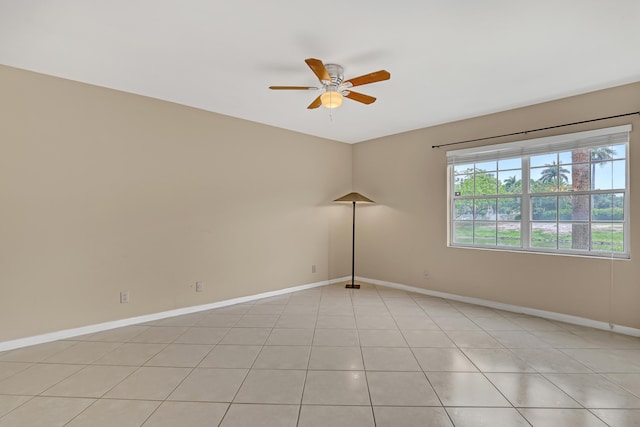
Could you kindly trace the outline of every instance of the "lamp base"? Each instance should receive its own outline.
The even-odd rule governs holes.
[[[360,284],[351,283],[347,283],[345,287],[346,288],[360,289]]]

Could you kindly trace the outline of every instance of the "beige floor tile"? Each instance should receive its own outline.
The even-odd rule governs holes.
[[[0,381],[1,381],[14,375],[19,372],[20,372],[33,365],[31,363],[23,362],[0,362]]]
[[[129,340],[132,342],[147,343],[168,344],[174,341],[188,329],[187,327],[167,326],[153,326]]]
[[[372,404],[380,406],[439,406],[440,402],[423,372],[368,372],[366,373]]]
[[[303,346],[312,344],[314,333],[314,329],[284,328],[274,328],[271,332],[265,344],[268,345],[290,345],[294,346],[301,345]]]
[[[481,327],[484,331],[523,331],[523,328],[507,319],[502,317],[492,317],[488,318],[482,317],[473,317],[472,319],[474,323]]]
[[[444,331],[479,331],[482,329],[468,318],[464,316],[458,316],[454,317],[432,317],[433,321]]]
[[[514,408],[446,408],[453,422],[456,427],[502,427],[531,426]]]
[[[561,327],[548,320],[536,317],[529,316],[525,315],[517,315],[509,318],[510,321],[521,327],[526,330],[531,331],[558,331],[562,329]]]
[[[0,427],[54,427],[67,425],[69,421],[84,410],[95,401],[91,399],[63,398],[56,397],[35,397],[0,419]]]
[[[157,409],[147,420],[142,427],[174,427],[178,426],[193,427],[201,427],[218,426],[224,415],[229,405],[225,403],[187,402],[175,402],[165,401]]]
[[[456,348],[413,348],[412,350],[420,366],[423,371],[448,371],[471,372],[477,372],[478,370],[471,362],[462,351]]]
[[[189,373],[190,369],[184,368],[149,367],[140,368],[108,392],[104,397],[109,398],[120,399],[164,400]]]
[[[261,350],[262,346],[238,345],[216,345],[210,352],[200,363],[198,367],[227,368],[251,368],[258,355]]]
[[[125,343],[105,355],[96,361],[95,364],[112,365],[137,366],[141,366],[167,346],[167,344],[156,344],[134,343]]]
[[[471,318],[479,317],[490,318],[500,317],[492,308],[480,306],[474,304],[466,303],[458,301],[450,301],[450,304],[462,313]]]
[[[456,331],[446,331],[449,338],[460,348],[503,348],[505,347],[488,333],[483,331],[454,330]]]
[[[398,327],[393,317],[389,314],[380,314],[378,311],[378,314],[364,315],[358,315],[356,311],[356,322],[357,328],[361,330],[365,329],[388,330],[397,330]]]
[[[358,330],[352,329],[337,329],[316,329],[313,341],[313,346],[359,346]]]
[[[412,352],[409,348],[366,347],[363,347],[362,352],[366,371],[420,371],[421,369]]]
[[[639,397],[640,397],[640,374],[630,373],[624,374],[606,374],[603,376],[610,381],[620,386],[631,393]]]
[[[45,363],[57,363],[80,364],[89,364],[94,362],[122,344],[121,343],[103,342],[78,342],[73,346],[68,348],[49,357],[44,360]]]
[[[405,315],[395,314],[393,316],[398,327],[404,332],[404,330],[424,330],[439,331],[440,329],[426,314],[418,315]]]
[[[242,315],[240,314],[216,314],[218,313],[223,313],[220,311],[215,314],[205,315],[199,320],[195,326],[209,327],[218,328],[230,328],[234,326],[241,319]]]
[[[280,304],[269,304],[263,303],[261,304],[257,304],[253,306],[247,311],[246,315],[279,315],[283,313],[288,305]],[[293,307],[298,307],[294,305]]]
[[[341,347],[319,346],[313,346],[311,352],[311,356],[309,362],[309,369],[314,370],[363,370],[364,366],[361,349],[360,347]]]
[[[396,320],[399,328],[400,326],[397,322],[397,316],[403,317],[407,317],[418,316],[418,317],[426,315],[426,313],[420,307],[416,305],[411,307],[407,306],[398,305],[396,306],[392,306],[388,307],[389,312]],[[435,322],[433,325],[435,326]]]
[[[286,315],[290,314],[297,315],[316,315],[319,310],[319,304],[289,304],[282,310],[280,314]]]
[[[356,329],[356,323],[355,316],[341,315],[318,315],[316,326],[316,328],[325,329]]]
[[[600,427],[606,427],[607,425],[590,412],[585,409],[557,409],[521,408],[520,413],[534,426],[543,426]]]
[[[371,406],[318,406],[302,405],[300,412],[300,419],[297,427],[324,427],[328,426],[335,427],[374,427],[375,425]]]
[[[511,406],[509,403],[489,381],[480,373],[442,372],[428,372],[427,376],[432,386],[441,400],[443,406],[460,406],[477,407],[481,406],[502,407],[507,407]]]
[[[423,427],[427,426],[432,427],[454,427],[443,407],[396,407],[374,406],[374,410],[376,427]]]
[[[582,407],[578,403],[540,374],[498,373],[490,373],[486,376],[515,407],[545,407],[549,408],[556,407],[568,408],[577,407]]]
[[[455,345],[444,332],[431,330],[411,330],[403,329],[402,334],[410,347],[455,347]]]
[[[633,409],[640,408],[640,399],[627,391],[598,374],[546,374],[545,377],[586,408],[615,409]]]
[[[307,314],[299,315],[301,314],[282,314],[276,324],[274,328],[285,329],[312,329],[316,327],[317,317],[315,314],[311,315]]]
[[[504,331],[489,331],[490,335],[498,341],[499,343],[508,348],[529,348],[534,349],[549,348],[552,346],[529,332],[525,331]]]
[[[399,330],[385,330],[367,329],[363,330],[361,329],[358,331],[359,335],[360,345],[363,347],[407,347],[408,345],[402,334]]]
[[[17,349],[0,353],[0,361],[31,362],[40,362],[50,356],[66,349],[76,344],[76,341],[68,341],[63,340],[30,346]]]
[[[226,335],[230,328],[195,327],[192,327],[187,330],[174,341],[174,344],[194,344],[215,345]]]
[[[170,344],[148,361],[146,362],[146,366],[186,367],[196,367],[208,353],[213,349],[213,345],[181,344]]]
[[[596,330],[589,328],[582,327],[572,331],[577,335],[581,336],[598,345],[599,347],[609,349],[633,349],[637,350],[640,349],[640,338],[607,331]]]
[[[311,346],[264,346],[257,358],[253,366],[254,369],[299,369],[306,370],[309,364],[309,359],[311,350]]]
[[[507,349],[472,349],[466,348],[462,350],[475,366],[482,372],[535,372],[535,369],[529,365],[523,360]]]
[[[83,368],[83,365],[45,364],[36,364],[0,382],[0,394],[21,395],[36,395]]]
[[[177,387],[167,400],[186,401],[231,402],[236,394],[247,374],[248,370],[244,369],[226,369],[204,368],[197,368],[191,372],[187,378]]]
[[[563,349],[562,352],[575,359],[594,371],[602,373],[640,373],[640,361],[635,361],[627,351],[623,350],[591,349],[579,348],[581,349]],[[632,350],[631,353],[638,353],[640,352]]]
[[[171,425],[292,425],[320,425],[373,425],[372,407],[377,427],[427,425],[453,426],[476,425],[520,425],[525,417],[534,425],[603,425],[603,420],[614,427],[640,424],[640,339],[574,325],[366,284],[359,290],[348,290],[341,284],[116,329],[0,353],[0,425],[52,425],[62,412],[60,424],[100,426],[102,421],[126,425],[164,426]],[[105,396],[85,409],[64,403],[91,402],[106,392]],[[120,419],[120,415],[130,412],[133,416]]]
[[[248,427],[252,426],[269,427],[296,427],[298,419],[299,405],[271,405],[249,404],[238,404],[234,403],[230,407],[219,427]]]
[[[302,398],[302,394],[306,373],[304,370],[254,370],[250,371],[235,398],[233,403],[286,404],[299,404]]]
[[[143,332],[150,328],[148,326],[133,325],[102,331],[91,335],[85,340],[88,341],[117,342],[123,343],[128,341]]]
[[[271,332],[271,328],[232,328],[219,343],[220,344],[257,345],[263,345]]]
[[[510,350],[515,354],[526,362],[539,372],[544,373],[591,373],[592,371],[583,364],[562,352],[552,348],[532,349],[522,349],[519,348]]]
[[[69,423],[65,427],[82,427],[86,426],[97,427],[109,427],[113,426],[124,427],[139,427],[161,403],[156,401],[131,400],[101,399],[97,401]]]
[[[308,371],[303,396],[303,404],[340,405],[370,405],[370,401],[365,374],[363,371]]]
[[[32,398],[32,396],[24,396],[4,395],[0,395],[0,417],[1,417],[23,404]]]
[[[579,349],[598,348],[598,345],[580,336],[570,332],[562,330],[556,331],[535,331],[531,333],[537,337],[558,349]]]
[[[592,409],[591,412],[592,412],[603,421],[611,427],[635,427],[640,426],[640,410],[636,409],[628,410],[630,409]]]
[[[329,316],[337,315],[346,316],[354,316],[354,311],[353,307],[350,302],[346,303],[335,304],[327,303],[322,303],[318,311],[318,315]]]
[[[102,396],[112,388],[128,376],[135,371],[136,367],[114,366],[106,366],[96,365],[86,367],[46,390],[41,394],[47,396],[75,397],[98,398]]]
[[[265,314],[261,315],[253,314],[245,314],[234,326],[234,328],[245,327],[268,328],[273,328],[276,324],[279,319],[280,315],[271,315]]]

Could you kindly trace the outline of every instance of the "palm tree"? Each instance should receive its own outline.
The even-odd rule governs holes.
[[[591,189],[595,189],[595,185],[596,165],[598,165],[603,168],[605,165],[604,161],[611,160],[616,153],[615,149],[608,147],[598,147],[591,150],[591,160],[592,164],[591,175]]]
[[[508,193],[514,192],[514,191],[517,187],[517,185],[519,181],[515,175],[514,175],[505,179],[503,183],[505,187],[505,191]]]
[[[541,175],[538,181],[544,184],[555,184],[555,182],[559,180],[559,184],[568,183],[568,178],[569,170],[560,166],[555,160],[551,164],[547,164],[548,167],[542,170]]]

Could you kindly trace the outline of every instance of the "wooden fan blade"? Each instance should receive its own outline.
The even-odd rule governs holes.
[[[309,58],[304,60],[321,82],[322,81],[331,81],[331,78],[322,61],[318,59],[313,58]]]
[[[350,91],[349,94],[348,94],[344,96],[348,98],[365,104],[371,104],[376,101],[376,98],[356,92]]]
[[[276,90],[316,90],[319,88],[314,87],[298,86],[270,86],[269,89]]]
[[[306,108],[310,109],[314,109],[317,108],[321,106],[321,97],[319,96]]]
[[[390,79],[390,73],[385,70],[381,70],[361,76],[351,79],[345,81],[344,83],[350,83],[353,87],[357,86],[386,80]]]

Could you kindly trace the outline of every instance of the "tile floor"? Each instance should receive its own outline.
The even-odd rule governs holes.
[[[640,426],[640,339],[547,320],[370,285],[354,291],[335,285],[252,302],[0,353],[0,426],[119,426],[301,426],[383,426]]]

